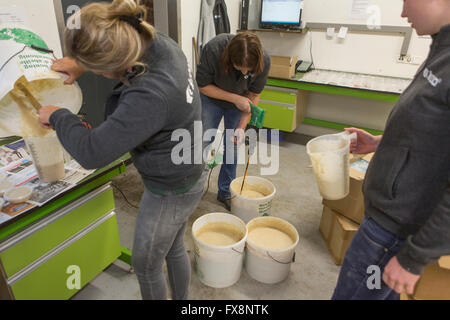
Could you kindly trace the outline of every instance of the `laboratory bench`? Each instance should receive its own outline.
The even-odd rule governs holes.
[[[297,73],[293,79],[287,79],[269,78],[265,88],[261,94],[259,106],[266,110],[266,117],[264,127],[293,133],[300,124],[305,124],[340,130],[355,125],[338,123],[317,119],[308,118],[306,115],[308,100],[310,92],[330,94],[391,102],[395,103],[398,99],[400,95],[410,82],[410,79],[384,77],[325,70],[314,70],[307,73]],[[378,135],[382,134],[382,131],[370,128],[361,128],[373,134]]]
[[[130,155],[124,157],[93,173],[73,187],[41,207],[37,207],[0,224],[0,300],[64,300],[69,299],[117,259],[130,260],[130,251],[120,245],[114,197],[110,181],[116,176],[126,171],[126,167],[130,160]]]

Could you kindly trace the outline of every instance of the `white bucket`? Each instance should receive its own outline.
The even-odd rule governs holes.
[[[307,152],[311,160],[317,184],[321,195],[324,199],[331,200],[337,200],[345,198],[349,193],[349,186],[350,182],[349,171],[349,165],[350,145],[351,139],[356,139],[356,134],[351,134],[344,132],[339,134],[326,135],[318,137],[310,141],[306,146]]]
[[[232,215],[224,213],[212,213],[203,216],[196,220],[192,228],[192,233],[194,241],[194,269],[201,282],[208,286],[215,288],[224,288],[229,287],[236,283],[240,278],[243,266],[246,238],[247,240],[247,229],[244,222],[238,218]],[[212,245],[198,239],[197,234],[202,228],[208,225],[218,223],[231,225],[242,234],[242,239],[234,244],[226,246],[218,246]]]
[[[276,187],[269,180],[259,177],[247,176],[245,184],[250,186],[254,190],[258,191],[266,195],[264,198],[249,198],[239,194],[242,186],[243,177],[237,178],[230,184],[231,200],[231,212],[235,215],[240,218],[246,223],[247,223],[254,218],[264,216],[269,216],[271,211],[272,203],[276,193]]]
[[[28,29],[16,27],[10,28],[0,24],[3,36],[0,41],[0,137],[18,136],[22,137],[33,136],[38,127],[30,128],[38,119],[36,112],[28,101],[24,99],[25,105],[20,106],[14,101],[9,93],[13,90],[16,83],[20,82],[24,84],[42,106],[51,105],[62,107],[68,109],[75,114],[79,112],[82,104],[82,94],[78,84],[63,85],[68,76],[51,71],[52,59],[56,59],[52,54],[32,49],[32,45],[45,49],[49,49],[43,39]],[[19,96],[23,96],[22,92],[18,92]]]
[[[64,156],[63,148],[61,145],[55,132],[53,131],[42,137],[29,137],[24,139],[37,170],[39,177],[42,182],[50,183],[58,181],[65,177]]]
[[[254,219],[247,224],[247,229],[249,234],[255,229],[264,227],[268,228],[272,228],[282,232],[292,240],[293,244],[286,248],[277,250],[257,244],[248,237],[246,247],[247,251],[245,259],[245,267],[246,271],[253,279],[266,284],[274,284],[285,280],[289,274],[292,262],[295,262],[295,250],[299,242],[299,235],[295,227],[288,222],[282,219],[274,217],[260,217]],[[266,241],[271,241],[273,245],[274,239],[266,239]]]

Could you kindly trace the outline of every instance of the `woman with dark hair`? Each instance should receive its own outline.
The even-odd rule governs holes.
[[[197,73],[197,81],[201,94],[203,106],[203,114],[202,118],[205,131],[212,129],[218,129],[220,122],[224,117],[225,130],[234,130],[239,144],[243,142],[243,133],[251,117],[251,104],[258,105],[261,93],[267,81],[270,68],[270,57],[262,47],[261,42],[255,34],[245,32],[237,35],[225,34],[219,35],[210,41],[203,47]],[[227,137],[224,141],[224,161],[220,172],[218,184],[218,200],[224,204],[226,208],[230,211],[230,184],[236,178],[237,156],[237,146]],[[210,141],[206,142],[205,148],[214,141],[214,136]]]

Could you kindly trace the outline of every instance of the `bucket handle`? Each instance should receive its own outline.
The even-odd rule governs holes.
[[[266,253],[271,259],[280,264],[289,265],[287,264],[295,263],[296,255],[295,251],[293,257],[292,261],[288,262],[283,262],[276,260],[274,257],[273,258],[267,250]]]
[[[238,254],[242,254],[240,255],[244,254],[245,250],[245,248],[244,246],[244,250],[241,252],[235,249],[236,248],[231,248],[231,250],[232,250],[238,253]]]

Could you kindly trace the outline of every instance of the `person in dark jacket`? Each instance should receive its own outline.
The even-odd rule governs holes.
[[[251,104],[258,105],[261,93],[266,84],[270,68],[270,55],[264,51],[257,36],[248,32],[236,35],[222,34],[217,36],[206,44],[202,51],[200,62],[197,69],[197,81],[201,94],[203,114],[202,119],[205,132],[212,129],[217,129],[223,117],[226,130],[236,130],[239,145],[243,140],[243,133],[251,117]],[[236,178],[237,156],[236,146],[230,137],[223,138],[225,148],[224,155],[224,162],[221,168],[218,183],[219,190],[217,199],[224,204],[226,208],[230,211],[230,184]],[[206,141],[205,148],[213,141],[214,136],[210,141]]]
[[[376,151],[368,170],[363,188],[365,199],[365,217],[346,254],[334,294],[332,299],[398,299],[401,293],[412,294],[425,266],[450,253],[450,0],[405,0],[402,16],[408,19],[419,35],[431,35],[433,39],[429,55],[409,86],[402,95],[390,115],[383,136],[373,136],[362,130],[351,128],[346,131],[358,133],[358,142],[351,147],[353,152],[364,154]],[[383,281],[374,279],[377,268]]]
[[[139,282],[143,299],[164,300],[168,299],[168,290],[162,266],[166,260],[173,301],[188,299],[191,270],[190,260],[184,245],[184,236],[189,218],[201,200],[206,179],[205,167],[201,160],[177,164],[172,157],[172,151],[178,142],[172,140],[173,133],[179,129],[189,132],[194,138],[187,149],[194,150],[198,147],[201,155],[202,141],[194,134],[195,122],[201,122],[201,101],[198,88],[188,66],[186,57],[175,42],[139,18],[146,10],[133,0],[116,0],[109,2],[93,3],[83,7],[79,13],[81,21],[81,29],[67,29],[64,36],[68,57],[54,62],[53,70],[67,73],[70,77],[66,83],[71,83],[85,71],[91,71],[109,78],[122,80],[109,97],[106,110],[114,110],[106,121],[97,128],[88,131],[76,116],[65,109],[53,106],[46,106],[39,111],[41,125],[55,129],[63,147],[86,169],[101,168],[127,153],[131,152],[134,163],[142,178],[146,188],[140,205],[135,228],[132,263]]]

